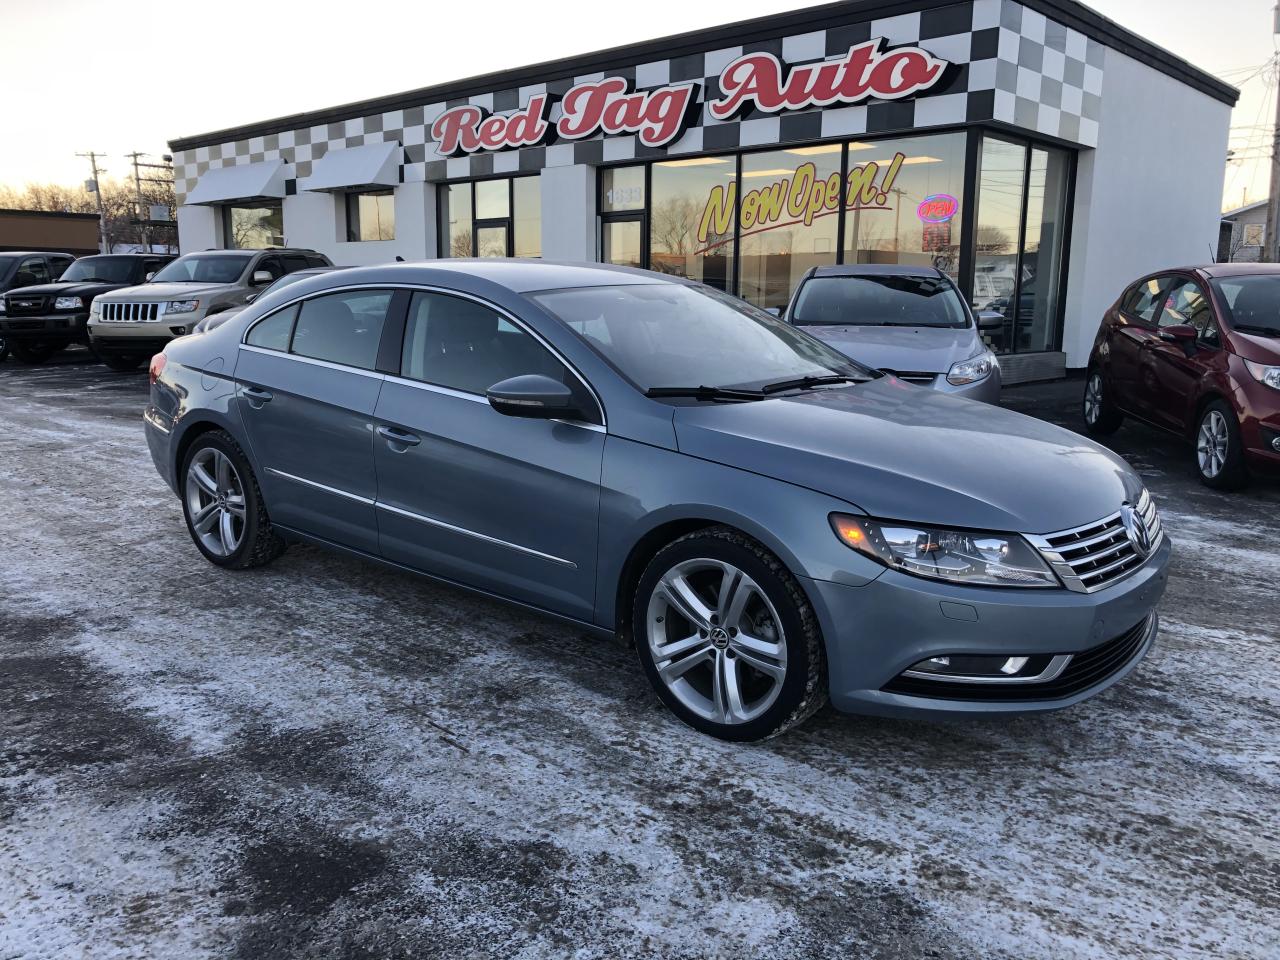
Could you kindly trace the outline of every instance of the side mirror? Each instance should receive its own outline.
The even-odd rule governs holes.
[[[765,311],[776,318],[781,319],[785,311],[784,307],[776,307],[771,307],[765,308]]]
[[[273,278],[272,274],[266,270],[259,269],[254,271],[251,281],[252,285],[256,286],[268,284],[272,282]]]
[[[1178,324],[1160,328],[1159,333],[1160,339],[1171,343],[1184,343],[1188,341],[1194,341],[1198,335],[1196,328],[1190,325]]]
[[[979,329],[993,329],[1002,327],[1005,321],[1005,317],[1000,313],[995,311],[984,310],[977,313],[977,322]]]
[[[258,293],[253,293],[246,296],[245,301],[246,304],[251,304],[261,295]]]
[[[145,274],[144,282],[149,282],[156,276],[156,271],[152,271]]]
[[[569,386],[542,374],[530,374],[509,378],[493,385],[486,392],[488,402],[498,412],[508,416],[545,419],[581,419],[582,413]]]

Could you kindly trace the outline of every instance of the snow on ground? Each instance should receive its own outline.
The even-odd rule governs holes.
[[[1218,495],[1193,483],[1177,442],[1126,426],[1115,446],[1146,474],[1177,549],[1158,647],[1131,677],[1086,705],[1045,717],[945,725],[864,719],[823,711],[808,726],[762,746],[731,746],[696,735],[661,710],[629,652],[509,607],[320,551],[295,547],[267,570],[232,575],[205,564],[187,539],[178,504],[151,468],[139,418],[146,378],[114,375],[68,357],[47,369],[0,368],[0,932],[0,958],[371,957],[586,958],[1262,958],[1280,955],[1280,845],[1274,829],[1280,772],[1274,577],[1280,569],[1280,487],[1261,485],[1243,495]],[[1078,383],[1009,391],[1009,404],[1067,422]]]

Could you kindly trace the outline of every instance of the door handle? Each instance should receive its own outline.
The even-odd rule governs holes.
[[[272,393],[266,390],[255,387],[244,387],[243,392],[250,403],[260,405],[270,401],[273,397]]]
[[[377,434],[390,443],[406,446],[415,446],[421,442],[421,438],[418,436],[409,432],[386,426],[379,426],[377,429]]]

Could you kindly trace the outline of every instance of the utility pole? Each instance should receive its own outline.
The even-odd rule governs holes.
[[[147,225],[150,216],[149,211],[144,211],[144,203],[142,189],[142,180],[139,160],[147,154],[135,151],[124,156],[132,160],[134,174],[136,197],[136,219],[138,224],[141,252],[150,253],[150,246],[149,229]]]
[[[1280,247],[1278,243],[1280,231],[1280,95],[1277,95],[1275,124],[1273,128],[1273,145],[1271,163],[1270,185],[1265,230],[1265,243],[1263,260],[1274,263],[1280,261]],[[1278,0],[1273,12],[1273,35],[1280,35],[1280,0]],[[1280,85],[1280,67],[1273,58],[1271,68],[1273,81]]]
[[[91,151],[86,153],[77,153],[76,156],[90,160],[92,172],[92,190],[96,198],[99,217],[99,240],[101,253],[110,253],[107,236],[105,211],[102,197],[100,179],[100,171],[96,161],[101,154]]]

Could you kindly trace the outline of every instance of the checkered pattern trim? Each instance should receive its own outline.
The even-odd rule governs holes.
[[[486,93],[463,101],[448,101],[181,152],[174,157],[176,187],[181,201],[207,169],[283,158],[287,165],[288,193],[296,191],[296,181],[311,176],[312,165],[330,151],[372,143],[397,142],[403,147],[401,182],[434,181],[536,171],[549,166],[613,163],[645,158],[714,152],[842,137],[898,133],[933,127],[995,120],[1089,147],[1097,146],[1105,48],[1099,43],[1012,0],[966,0],[944,7],[652,62],[608,72],[631,80],[638,90],[691,80],[701,81],[701,114],[679,141],[662,148],[645,148],[634,136],[600,137],[499,153],[443,158],[430,140],[430,125],[444,110],[468,101],[496,113],[518,109],[535,93],[565,94],[575,83],[604,78],[602,73]],[[729,62],[746,52],[768,51],[790,65],[843,57],[851,46],[873,37],[885,37],[889,45],[918,45],[953,64],[941,83],[919,98],[767,115],[753,108],[724,123],[711,117],[704,103],[719,96],[718,75]],[[557,104],[551,120],[561,115]]]

